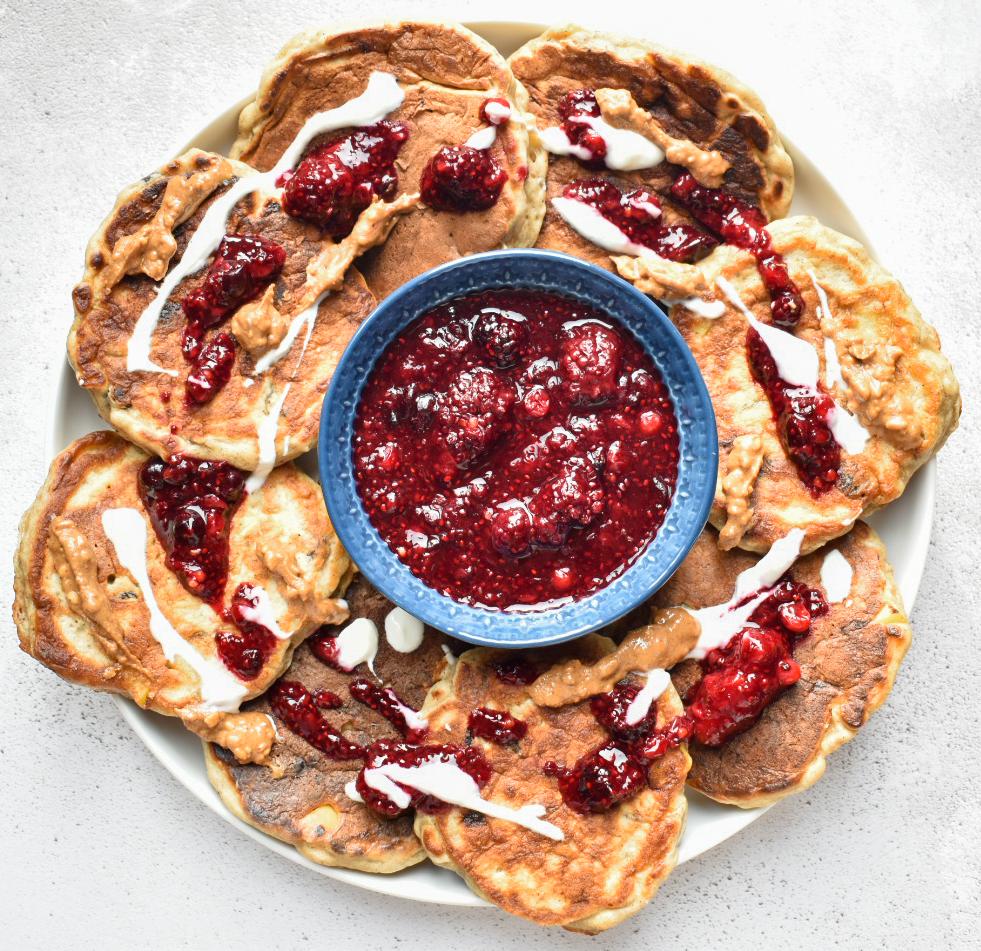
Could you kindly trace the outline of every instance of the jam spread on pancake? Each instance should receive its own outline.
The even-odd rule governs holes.
[[[836,409],[833,397],[819,390],[793,385],[782,379],[773,356],[757,330],[750,327],[747,334],[749,364],[754,377],[767,394],[783,445],[801,480],[813,495],[818,495],[834,486],[837,481],[841,458],[841,449],[832,432],[829,420]]]
[[[646,786],[650,761],[676,748],[692,734],[692,720],[683,716],[675,717],[663,729],[656,728],[657,704],[652,703],[644,716],[635,724],[627,723],[627,710],[640,692],[640,687],[630,683],[620,683],[607,693],[596,696],[591,701],[591,710],[597,721],[611,734],[611,738],[601,746],[584,754],[571,768],[565,768],[550,760],[544,766],[545,775],[556,777],[564,801],[572,809],[582,814],[604,812],[633,797]]]
[[[820,592],[795,581],[783,580],[749,617],[749,623],[723,646],[710,651],[701,662],[703,677],[685,695],[686,712],[694,722],[693,738],[706,746],[719,746],[732,737],[750,728],[774,699],[800,679],[801,671],[792,654],[796,641],[810,631],[812,619],[827,614],[828,606]]]
[[[182,307],[187,321],[182,333],[181,344],[183,356],[192,366],[187,382],[185,393],[188,404],[200,405],[209,402],[228,381],[234,361],[236,345],[233,336],[221,332],[206,346],[203,341],[206,330],[222,323],[238,308],[256,298],[281,271],[286,259],[286,251],[279,244],[257,235],[226,234],[219,245],[202,283],[182,300]]]
[[[349,688],[352,697],[384,717],[404,736],[409,743],[421,743],[429,731],[419,714],[403,702],[391,687],[382,686],[363,677],[359,677],[352,681]]]
[[[551,293],[503,289],[457,299],[430,311],[409,327],[383,355],[368,380],[355,423],[354,454],[356,481],[370,519],[399,558],[424,582],[457,600],[500,608],[581,598],[613,581],[644,549],[655,535],[670,504],[678,472],[678,425],[668,393],[653,362],[629,332],[590,306]]]
[[[365,758],[365,748],[359,744],[349,740],[321,714],[314,695],[298,681],[280,680],[270,689],[269,696],[271,708],[276,716],[289,729],[328,757],[339,760],[353,760]]]
[[[499,680],[510,685],[527,685],[536,680],[540,672],[533,665],[518,654],[513,654],[490,664],[491,668]]]
[[[368,748],[364,768],[359,772],[356,782],[356,790],[370,808],[391,818],[406,812],[408,807],[400,806],[383,793],[368,785],[365,779],[365,771],[389,764],[411,768],[433,761],[451,762],[472,778],[478,787],[482,787],[490,779],[492,772],[490,765],[476,746],[464,748],[450,744],[412,746],[406,743],[392,740],[380,740]],[[433,796],[421,793],[409,786],[395,782],[410,798],[410,807],[424,813],[435,814],[449,809],[448,804]]]
[[[230,607],[222,614],[236,625],[237,631],[218,631],[215,636],[217,652],[224,665],[242,680],[252,680],[258,676],[275,649],[277,638],[265,625],[249,618],[259,606],[259,599],[254,586],[246,582],[238,586],[232,598]]]
[[[332,691],[327,689],[319,689],[313,693],[314,704],[320,709],[327,710],[340,709],[343,705],[343,700],[339,695]]]
[[[245,474],[225,462],[201,460],[176,454],[168,461],[150,459],[141,467],[139,475],[139,492],[158,538],[166,553],[166,564],[179,578],[187,590],[213,605],[221,603],[227,578],[229,552],[228,539],[232,515],[244,495]]]
[[[422,201],[435,210],[453,212],[471,212],[489,209],[496,203],[507,180],[507,172],[493,157],[488,149],[479,149],[465,145],[442,147],[429,161],[423,171],[420,182],[420,193]]]
[[[582,117],[601,118],[601,111],[593,89],[584,88],[570,91],[559,103],[558,111],[562,121],[560,126],[570,143],[590,154],[578,160],[588,168],[603,168],[605,164],[604,160],[607,153],[607,144],[603,137],[587,124],[581,121]]]
[[[699,184],[692,174],[685,172],[674,181],[670,189],[672,197],[698,221],[723,241],[748,251],[755,257],[760,275],[771,299],[772,324],[785,330],[793,330],[804,310],[803,298],[790,276],[782,255],[773,249],[765,215],[757,208],[739,199],[724,189],[712,189]]]
[[[480,117],[483,122],[492,125],[501,125],[509,121],[512,114],[512,107],[510,103],[506,98],[500,97],[491,97],[484,100],[481,107]]]
[[[358,217],[375,199],[389,200],[395,197],[398,187],[398,177],[395,161],[410,132],[403,123],[383,120],[374,125],[359,129],[341,138],[315,148],[300,163],[295,171],[286,173],[277,180],[277,184],[283,186],[283,209],[291,216],[315,224],[334,239],[340,240],[350,233]]]
[[[481,707],[471,711],[468,720],[468,728],[473,735],[501,745],[517,742],[527,734],[527,724],[504,711]]]
[[[564,187],[562,197],[581,202],[593,208],[614,225],[634,243],[650,249],[661,257],[676,261],[689,262],[716,246],[717,240],[685,223],[662,224],[661,203],[657,196],[643,187],[623,192],[612,182],[600,179],[575,180]]]

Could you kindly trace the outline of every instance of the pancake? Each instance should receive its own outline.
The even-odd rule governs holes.
[[[529,92],[531,113],[540,132],[560,124],[559,105],[566,95],[578,89],[607,90],[615,94],[608,104],[600,103],[602,114],[614,127],[630,129],[649,139],[659,138],[666,159],[653,167],[624,171],[589,168],[575,158],[557,154],[549,155],[546,214],[536,246],[566,252],[612,270],[609,253],[585,238],[564,221],[551,203],[572,181],[598,179],[612,182],[622,191],[643,187],[663,200],[675,178],[689,168],[707,184],[725,187],[729,192],[761,208],[770,220],[786,214],[792,197],[794,179],[792,163],[781,143],[774,124],[758,96],[726,72],[682,54],[643,41],[568,26],[550,29],[515,52],[508,61],[513,71]],[[664,199],[662,220],[667,223],[693,222],[680,207]]]
[[[191,592],[166,562],[166,555],[140,497],[138,479],[148,456],[116,434],[98,431],[78,440],[57,456],[34,504],[24,516],[15,564],[14,616],[22,649],[68,681],[129,696],[141,707],[180,718],[189,729],[229,746],[240,759],[263,759],[273,739],[268,718],[236,713],[240,703],[263,692],[289,664],[295,646],[322,623],[344,619],[345,603],[334,596],[349,572],[349,562],[330,525],[318,485],[290,464],[276,469],[260,491],[246,495],[230,519],[227,583],[212,604]],[[263,663],[248,680],[233,673],[219,658],[217,632],[235,632],[236,625],[216,613],[244,583],[258,600],[259,621],[277,628]]]
[[[432,734],[443,742],[478,745],[494,771],[481,792],[483,798],[517,808],[531,804],[544,806],[544,819],[562,829],[564,840],[556,841],[512,823],[455,808],[436,814],[417,813],[415,829],[432,861],[458,872],[476,893],[511,913],[543,925],[561,925],[570,930],[594,933],[610,928],[644,907],[673,868],[686,814],[684,783],[690,761],[682,745],[650,763],[647,788],[604,813],[580,814],[565,804],[555,779],[543,774],[543,765],[551,760],[570,767],[577,759],[610,739],[593,715],[587,701],[551,709],[537,706],[529,697],[527,687],[503,683],[489,665],[515,654],[481,648],[467,651],[431,690],[424,709]],[[528,725],[528,733],[515,747],[498,745],[471,735],[467,718],[477,706],[509,711]],[[608,638],[592,635],[563,646],[523,654],[539,670],[563,659],[595,660],[613,650]],[[658,728],[683,710],[671,686],[657,702]]]
[[[814,345],[819,363],[819,379],[836,400],[869,432],[868,440],[859,452],[842,451],[837,481],[821,494],[811,494],[783,447],[767,395],[753,377],[746,346],[747,318],[714,282],[720,277],[728,281],[760,322],[770,322],[770,301],[752,255],[732,246],[719,247],[698,266],[727,309],[716,321],[701,317],[679,304],[669,314],[691,348],[713,399],[721,450],[719,480],[710,522],[721,530],[721,545],[763,551],[794,527],[805,530],[804,552],[845,533],[856,520],[899,497],[912,476],[944,443],[957,424],[961,406],[958,385],[935,330],[925,322],[899,282],[874,262],[861,245],[806,216],[777,221],[767,227],[775,250],[782,254],[805,303],[795,336]]]
[[[508,100],[517,115],[499,128],[491,154],[508,176],[497,202],[487,210],[463,213],[420,207],[397,223],[385,243],[360,263],[369,287],[382,298],[425,270],[469,253],[534,244],[543,213],[545,155],[529,137],[523,116],[528,97],[497,51],[475,34],[458,24],[397,22],[334,32],[326,31],[301,34],[289,42],[266,69],[254,100],[243,109],[233,156],[263,170],[273,167],[309,116],[344,103],[365,91],[372,70],[393,74],[406,98],[386,119],[404,122],[410,132],[397,160],[399,194],[418,192],[423,169],[442,146],[460,146],[484,124],[480,116],[483,101],[497,96]]]
[[[801,669],[801,679],[772,702],[753,726],[716,748],[691,741],[688,748],[693,762],[688,783],[714,800],[747,808],[762,806],[812,786],[824,773],[828,755],[852,738],[886,699],[911,639],[911,631],[883,544],[869,525],[859,522],[848,535],[799,560],[789,572],[794,579],[829,594],[822,582],[822,567],[829,552],[839,552],[854,572],[845,601],[829,604],[828,614],[813,619],[810,633],[798,642],[793,654]],[[655,606],[682,605],[697,608],[728,601],[737,574],[756,562],[756,556],[741,551],[721,552],[711,531],[705,531],[672,579],[655,595]],[[702,676],[700,663],[688,659],[671,670],[675,685],[682,698]]]
[[[277,720],[277,738],[267,765],[240,765],[222,748],[205,743],[205,754],[209,778],[230,811],[249,824],[293,846],[315,863],[389,874],[421,861],[426,856],[412,829],[411,814],[390,819],[347,797],[344,787],[356,777],[361,760],[345,761],[329,758]],[[380,739],[399,736],[393,726],[375,711],[351,698],[348,688],[351,681],[370,672],[363,663],[348,674],[323,663],[311,652],[309,642],[299,646],[283,679],[302,683],[309,691],[330,690],[343,700],[343,705],[324,714],[349,740],[366,745]],[[427,627],[422,645],[407,654],[394,650],[383,633],[378,640],[378,651],[373,667],[379,679],[392,688],[407,705],[419,709],[443,662],[442,635]],[[394,606],[358,575],[346,593],[351,619],[368,618],[383,632],[385,619]],[[268,696],[251,702],[245,709],[273,715]]]
[[[88,246],[84,276],[73,292],[75,315],[67,350],[80,384],[91,394],[102,417],[130,440],[162,458],[177,453],[224,460],[247,471],[289,460],[316,443],[322,401],[338,359],[356,329],[376,302],[350,260],[373,241],[382,239],[386,222],[374,225],[366,238],[363,227],[345,246],[323,241],[316,230],[284,213],[270,182],[260,191],[241,197],[224,224],[216,207],[202,237],[205,268],[178,281],[168,295],[164,281],[180,275],[181,259],[212,205],[241,179],[255,176],[248,166],[194,148],[140,182],[126,188]],[[284,248],[285,263],[273,282],[261,284],[258,297],[239,307],[203,338],[205,349],[222,333],[231,333],[234,358],[227,384],[204,404],[188,403],[190,363],[182,355],[182,334],[190,325],[182,307],[211,271],[207,259],[225,233],[258,236]],[[167,300],[157,321],[140,316],[158,298]],[[321,288],[337,284],[312,311]],[[310,262],[319,262],[317,274],[307,275]]]

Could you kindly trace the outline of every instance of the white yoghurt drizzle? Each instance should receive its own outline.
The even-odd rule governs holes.
[[[847,598],[852,586],[854,572],[852,566],[839,550],[833,548],[823,559],[820,575],[821,585],[825,592],[826,600],[831,604],[841,603]]]
[[[825,358],[825,384],[830,391],[835,385],[843,385],[843,378],[841,372],[840,365],[834,340],[829,337],[824,337],[823,346]],[[820,302],[817,309],[819,319],[833,320],[833,316],[826,292],[818,282],[815,273],[810,268],[807,272]]]
[[[346,796],[353,801],[357,803],[363,803],[364,799],[360,794],[357,789],[355,780],[351,780],[345,785],[344,790]]]
[[[385,635],[388,643],[394,650],[400,653],[411,653],[418,649],[422,643],[424,635],[424,625],[421,621],[401,608],[396,606],[386,616],[384,622]]]
[[[150,617],[150,632],[160,646],[167,661],[172,663],[180,657],[200,678],[199,690],[203,709],[225,712],[237,711],[247,692],[246,686],[216,661],[205,657],[179,634],[159,608],[149,577],[146,558],[147,532],[146,523],[141,513],[131,507],[104,510],[101,521],[104,533],[114,548],[118,562],[133,578],[141,590]]]
[[[366,663],[374,674],[373,664],[378,650],[379,634],[376,624],[368,618],[357,618],[349,623],[336,635],[337,661],[338,666],[349,672],[362,663]]]
[[[818,392],[818,380],[819,362],[817,350],[805,340],[771,325],[764,324],[757,320],[745,305],[734,286],[722,276],[716,278],[716,283],[730,301],[743,315],[760,336],[773,358],[781,378],[788,384]],[[835,440],[843,450],[851,454],[857,454],[863,451],[870,435],[857,419],[835,400],[834,407],[827,421]]]
[[[510,104],[505,104],[494,101],[488,101],[483,108],[490,125],[476,130],[467,140],[465,146],[478,150],[486,150],[492,147],[496,140],[498,126],[506,123],[511,119],[512,111]]]
[[[646,683],[641,689],[628,706],[625,715],[625,722],[630,726],[640,723],[648,714],[652,705],[665,691],[671,682],[669,674],[664,669],[652,669],[647,674]]]
[[[299,132],[273,169],[238,179],[210,205],[181,258],[160,284],[154,297],[141,314],[133,330],[127,346],[127,372],[156,372],[176,376],[176,371],[160,367],[150,359],[151,340],[163,308],[172,292],[183,279],[200,271],[208,262],[211,255],[226,233],[228,217],[237,202],[253,192],[261,192],[276,197],[281,193],[275,184],[280,175],[293,168],[309,143],[320,134],[344,128],[374,125],[403,103],[404,94],[391,74],[375,71],[370,75],[366,89],[362,94],[333,109],[318,113],[308,118]]]
[[[245,603],[240,608],[242,616],[245,621],[263,626],[273,634],[278,640],[288,640],[293,635],[282,630],[274,614],[272,603],[267,592],[260,586],[252,584],[253,596],[256,602],[255,606]]]
[[[687,657],[701,660],[712,650],[723,646],[736,634],[745,627],[751,614],[769,596],[778,580],[797,560],[805,534],[802,529],[793,529],[787,535],[773,543],[768,553],[756,563],[737,576],[732,597],[725,603],[689,611],[698,621],[700,628],[698,641]]]
[[[484,799],[474,779],[454,762],[442,760],[435,756],[409,768],[392,762],[375,767],[365,769],[363,774],[365,784],[388,798],[401,809],[409,808],[411,801],[410,794],[398,784],[404,784],[425,795],[430,795],[450,805],[479,812],[490,817],[514,823],[556,841],[564,840],[564,833],[555,825],[542,819],[546,811],[544,806],[534,804],[515,809]]]
[[[638,133],[629,130],[615,128],[600,117],[577,115],[568,120],[585,125],[605,140],[607,148],[603,161],[607,168],[619,171],[631,171],[655,167],[665,159],[665,153],[658,145]],[[564,156],[569,155],[587,162],[594,156],[589,149],[572,143],[561,127],[553,126],[540,131],[540,139],[546,150],[552,154]]]
[[[276,455],[276,436],[281,412],[292,384],[290,381],[278,396],[273,396],[270,407],[264,416],[258,430],[258,440],[259,458],[257,467],[249,476],[246,482],[246,490],[251,494],[257,492],[264,484],[275,465]]]

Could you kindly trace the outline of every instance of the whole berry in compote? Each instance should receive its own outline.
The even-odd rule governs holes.
[[[583,528],[591,524],[603,513],[605,504],[605,493],[593,468],[588,462],[575,459],[562,467],[558,475],[548,481],[540,487],[528,505],[532,518],[532,531],[536,544],[555,547],[562,546],[573,528]]]
[[[495,443],[510,427],[511,410],[516,400],[515,388],[511,381],[496,374],[488,368],[479,366],[460,373],[448,386],[445,398],[439,402],[438,416],[441,424],[440,437],[455,467],[467,469]]]
[[[608,811],[618,803],[633,797],[647,785],[647,767],[619,746],[616,740],[610,742],[580,758],[573,767],[563,770],[557,769],[551,770],[557,775],[559,789],[566,804],[576,811],[584,814]]]
[[[207,344],[203,347],[194,359],[185,386],[185,400],[190,405],[199,406],[210,402],[227,383],[230,378],[234,364],[237,346],[234,337],[227,333],[219,333]]]
[[[471,212],[489,209],[496,203],[507,180],[507,172],[494,158],[489,150],[465,146],[445,146],[436,153],[423,170],[420,185],[420,192],[423,202],[437,211],[458,212]]]
[[[286,180],[283,192],[283,207],[287,214],[317,225],[327,234],[338,240],[350,233],[358,217],[376,197],[385,200],[393,199],[399,186],[395,161],[409,134],[406,126],[400,122],[382,121],[313,149]]]
[[[516,364],[529,335],[527,321],[521,314],[505,311],[498,308],[486,308],[479,313],[472,331],[473,340],[486,356],[497,368],[506,369]]]
[[[591,404],[606,402],[616,395],[622,362],[623,342],[619,334],[597,322],[587,322],[568,329],[561,345],[561,360],[560,365],[565,377],[565,384],[574,401]]]

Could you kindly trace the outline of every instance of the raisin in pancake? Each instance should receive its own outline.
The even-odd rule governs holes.
[[[295,646],[321,623],[344,618],[344,603],[334,596],[348,570],[349,561],[332,530],[318,485],[290,464],[275,470],[261,491],[246,496],[232,516],[225,603],[243,582],[263,589],[266,617],[273,616],[280,633],[265,663],[251,681],[237,678],[218,658],[215,633],[235,629],[211,605],[186,589],[165,563],[165,555],[138,491],[139,471],[149,457],[114,433],[96,432],[76,441],[56,458],[34,504],[24,516],[16,559],[14,615],[22,648],[65,679],[86,686],[128,695],[142,707],[181,718],[190,729],[230,746],[241,759],[262,758],[273,738],[268,719],[235,713],[240,702],[261,693],[287,667]]]
[[[190,365],[182,355],[182,332],[189,326],[181,302],[202,285],[209,266],[179,281],[168,297],[156,323],[145,318],[140,328],[153,329],[148,341],[138,326],[138,319],[157,297],[160,283],[178,271],[186,247],[214,203],[236,180],[256,174],[246,165],[194,149],[121,192],[112,211],[87,247],[85,275],[74,291],[75,319],[67,345],[80,384],[90,392],[102,417],[133,442],[164,458],[174,453],[224,460],[246,470],[296,457],[316,443],[321,406],[334,366],[357,327],[376,303],[355,267],[344,268],[361,248],[324,242],[313,228],[284,214],[270,183],[262,191],[243,196],[223,224],[218,207],[207,221],[212,253],[225,233],[248,234],[275,242],[285,250],[285,263],[274,282],[262,287],[259,297],[239,308],[204,338],[206,347],[219,333],[230,332],[236,338],[234,362],[228,383],[203,406],[186,401]],[[329,254],[334,270],[322,268],[310,276],[306,269]],[[143,340],[148,346],[143,358],[136,361],[144,369],[128,369]],[[321,288],[329,283],[338,284],[310,310]]]
[[[759,322],[770,322],[770,301],[752,255],[729,245],[718,248],[698,266],[727,310],[716,321],[700,317],[682,305],[671,308],[671,317],[685,338],[703,374],[714,405],[721,450],[719,481],[710,521],[721,530],[721,545],[763,551],[793,528],[805,529],[804,552],[846,533],[855,520],[898,498],[911,477],[942,445],[956,426],[960,411],[959,387],[935,330],[924,321],[898,281],[876,264],[860,244],[803,215],[768,225],[774,249],[784,256],[789,272],[803,296],[805,308],[794,335],[813,344],[819,364],[819,382],[870,434],[862,450],[853,454],[842,448],[838,482],[815,497],[803,483],[781,442],[767,395],[753,377],[746,346],[747,318],[716,284],[718,277],[728,281]]]
[[[705,159],[707,153],[719,153],[725,173],[703,183],[724,187],[737,196],[760,207],[770,219],[783,216],[790,206],[794,181],[792,164],[760,99],[728,73],[684,55],[641,41],[568,26],[550,29],[515,52],[508,61],[518,80],[526,86],[538,132],[560,124],[559,103],[569,93],[579,89],[612,90],[624,101],[614,112],[602,111],[612,126],[633,129],[648,138],[653,134],[644,126],[655,125],[679,144],[670,156],[679,162],[687,152]],[[620,172],[590,169],[571,156],[549,155],[546,214],[536,246],[563,251],[612,270],[609,254],[582,237],[560,217],[550,202],[572,181],[599,178],[613,181],[622,190],[644,187],[663,197],[685,166],[666,160],[651,168]],[[691,220],[679,207],[663,200],[663,219],[670,223]],[[703,175],[696,164],[690,164],[694,175]]]
[[[829,552],[839,552],[852,569],[851,585],[843,601],[829,604],[828,614],[813,619],[810,633],[796,644],[794,657],[801,667],[802,679],[771,703],[754,726],[715,749],[693,742],[688,746],[693,763],[688,783],[713,799],[748,808],[762,806],[813,785],[824,773],[827,756],[853,737],[887,698],[912,635],[884,547],[873,529],[860,521],[848,535],[799,560],[789,572],[794,579],[829,595],[822,579],[822,568]],[[682,605],[695,608],[726,602],[731,596],[736,576],[758,558],[744,551],[721,552],[711,531],[706,530],[672,579],[655,596],[655,606]],[[682,697],[702,677],[699,662],[688,659],[671,670],[675,685]]]
[[[448,743],[477,743],[491,765],[494,774],[481,791],[483,798],[515,808],[532,804],[545,806],[545,819],[561,828],[565,840],[557,842],[515,824],[456,809],[433,815],[417,814],[416,831],[432,861],[458,872],[475,892],[507,911],[542,925],[561,925],[571,930],[595,933],[615,925],[644,907],[673,868],[687,810],[683,787],[690,760],[682,746],[651,762],[647,788],[607,812],[582,815],[565,805],[556,780],[543,774],[543,764],[550,760],[569,765],[610,738],[591,712],[588,700],[556,708],[539,707],[529,698],[527,687],[507,684],[489,666],[514,654],[480,648],[465,652],[432,689],[424,709],[433,735]],[[506,710],[528,725],[528,733],[513,747],[488,742],[468,734],[468,716],[477,706]],[[614,649],[608,638],[592,635],[558,648],[528,652],[524,656],[540,670],[569,657],[591,662]],[[657,727],[683,711],[679,699],[670,686],[658,702]]]
[[[463,145],[473,132],[484,126],[479,113],[486,98],[502,97],[512,105],[513,119],[499,128],[490,154],[507,171],[507,180],[496,203],[487,210],[462,213],[436,210],[421,206],[399,221],[385,243],[365,258],[361,267],[370,288],[381,298],[427,269],[469,253],[534,244],[543,214],[545,156],[535,143],[530,142],[524,115],[528,97],[501,57],[488,43],[458,24],[401,22],[362,27],[341,32],[311,32],[292,39],[265,71],[254,101],[246,106],[240,117],[240,134],[231,154],[263,170],[273,167],[310,116],[339,106],[364,92],[372,70],[394,75],[404,95],[404,102],[386,118],[403,122],[410,132],[397,161],[400,194],[419,192],[422,170],[441,147]]]
[[[344,789],[356,777],[362,762],[329,758],[277,721],[278,736],[267,765],[238,765],[226,751],[209,743],[204,745],[209,778],[228,808],[243,821],[293,846],[315,863],[389,874],[421,861],[426,856],[413,832],[411,815],[390,819],[349,798]],[[410,653],[399,653],[385,638],[385,619],[395,606],[358,575],[346,593],[351,619],[368,618],[380,633],[373,668],[378,679],[395,690],[402,702],[419,710],[444,661],[442,635],[427,627],[422,643]],[[348,674],[322,663],[305,643],[298,648],[283,680],[298,681],[311,691],[330,690],[343,701],[343,706],[323,713],[348,739],[366,746],[377,740],[399,736],[392,725],[378,713],[351,698],[348,688],[353,679],[370,675],[363,663]],[[247,710],[272,714],[267,696],[248,704]]]

